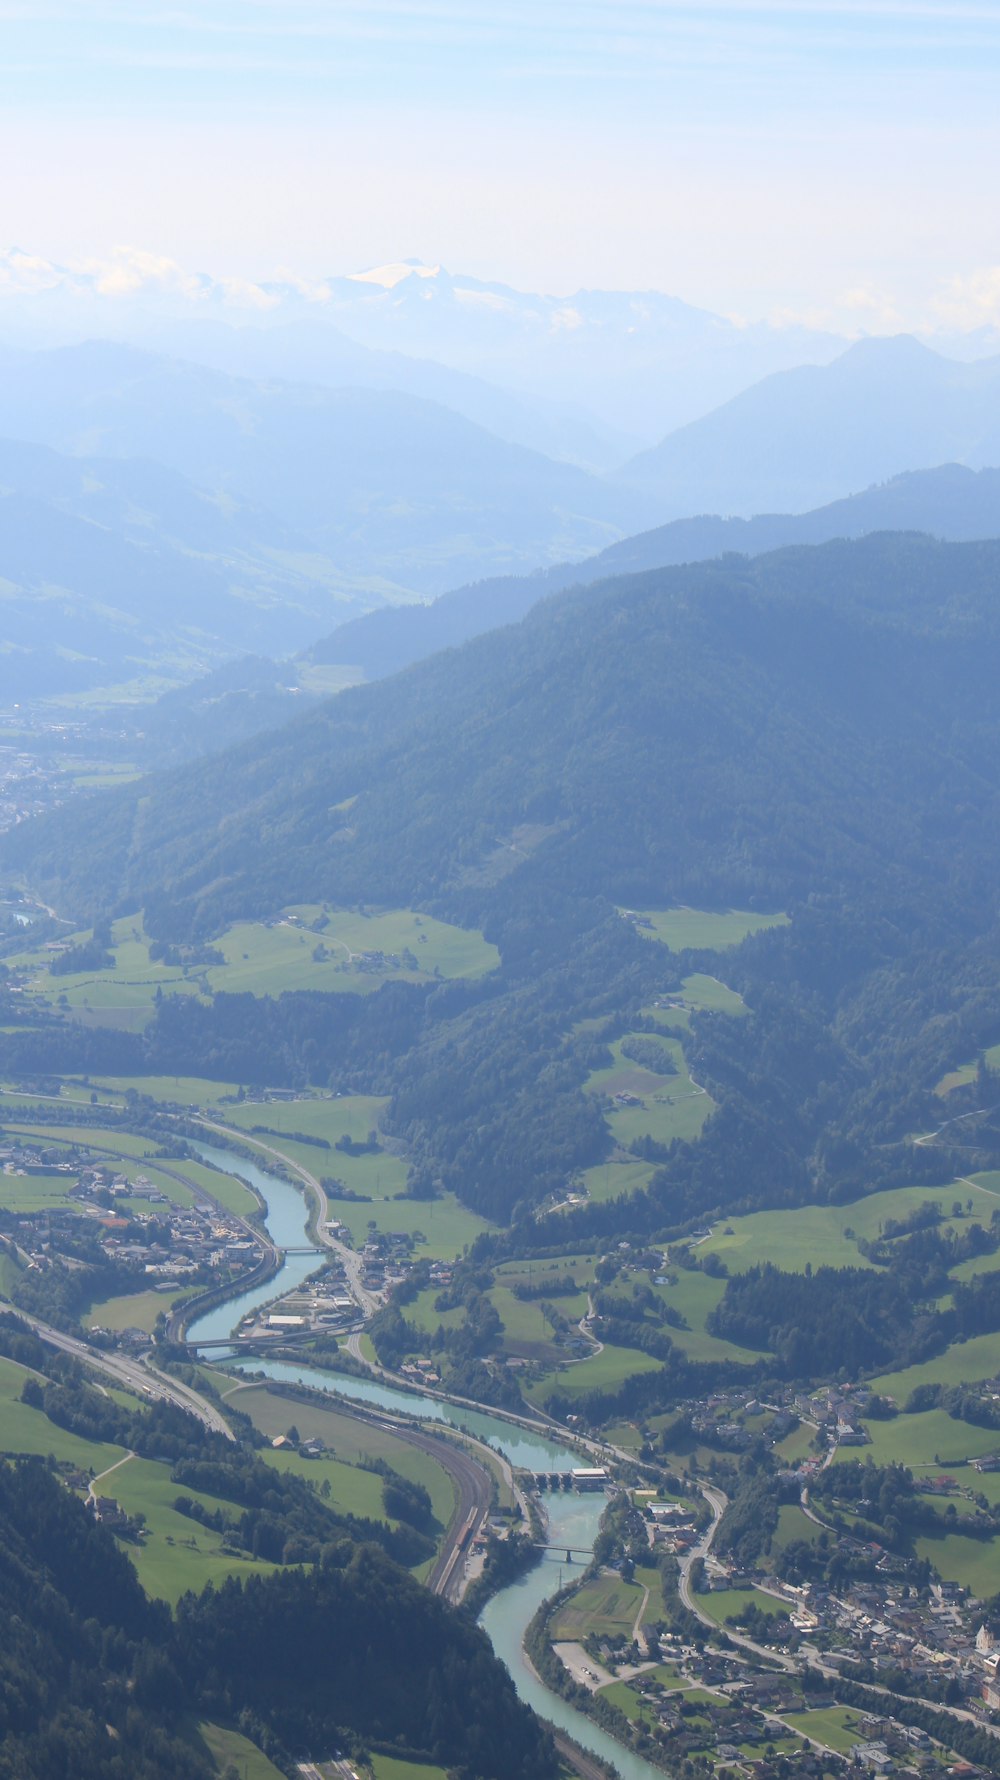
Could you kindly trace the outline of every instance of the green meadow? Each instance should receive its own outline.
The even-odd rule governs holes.
[[[992,1333],[953,1344],[946,1352],[921,1364],[881,1376],[871,1381],[873,1388],[881,1394],[892,1397],[901,1407],[915,1388],[925,1384],[957,1385],[977,1382],[1000,1374],[1000,1333]]]
[[[524,1395],[541,1404],[556,1388],[560,1395],[573,1398],[592,1391],[613,1392],[629,1377],[659,1369],[660,1361],[638,1350],[605,1345],[601,1352],[564,1366],[557,1374],[550,1374],[526,1387]]]
[[[583,1583],[580,1588],[559,1607],[549,1627],[549,1635],[553,1641],[578,1641],[589,1635],[630,1636],[643,1604],[643,1588],[635,1582],[629,1583],[619,1577],[600,1574]]]
[[[697,1137],[714,1105],[708,1094],[691,1080],[679,1040],[662,1036],[655,1041],[674,1065],[674,1073],[659,1074],[629,1059],[621,1050],[630,1040],[647,1035],[627,1034],[610,1045],[613,1063],[608,1067],[592,1072],[586,1083],[586,1091],[610,1098],[623,1093],[634,1097],[636,1104],[612,1105],[606,1113],[607,1122],[616,1141],[625,1149],[642,1136],[651,1136],[656,1142],[667,1143],[675,1138],[691,1140]]]
[[[730,1588],[697,1595],[696,1599],[699,1609],[719,1625],[724,1625],[727,1619],[743,1611],[750,1603],[767,1616],[778,1617],[788,1611],[787,1607],[773,1596],[756,1589]]]
[[[656,1164],[639,1161],[627,1156],[618,1156],[598,1164],[584,1171],[580,1178],[590,1200],[596,1203],[603,1203],[616,1198],[629,1196],[644,1189],[656,1171]]]
[[[107,1126],[45,1126],[19,1118],[17,1108],[5,1121],[5,1129],[13,1135],[28,1138],[44,1149],[93,1152],[99,1162],[105,1162],[133,1182],[141,1175],[175,1204],[189,1207],[197,1194],[206,1194],[240,1216],[251,1219],[259,1209],[255,1195],[231,1175],[199,1160],[178,1159],[165,1162],[154,1160],[160,1142],[123,1131],[110,1121]],[[0,1176],[0,1204],[7,1206],[5,1184],[8,1180],[23,1188],[35,1177]],[[58,1174],[53,1177],[66,1189],[67,1177]],[[11,1203],[9,1210],[30,1209]]]
[[[786,1210],[762,1212],[718,1222],[699,1252],[714,1252],[724,1259],[730,1271],[740,1272],[769,1261],[786,1271],[803,1271],[806,1264],[865,1268],[870,1265],[860,1253],[854,1237],[876,1240],[889,1220],[902,1220],[928,1201],[938,1204],[947,1225],[960,1231],[972,1221],[988,1224],[999,1199],[983,1186],[960,1182],[941,1188],[911,1187],[881,1193],[841,1206],[809,1205]],[[956,1199],[964,1210],[960,1219],[950,1216]],[[963,1207],[972,1200],[970,1220]]]
[[[1000,1443],[1000,1437],[995,1430],[976,1428],[951,1418],[942,1410],[932,1410],[916,1414],[900,1415],[888,1421],[869,1421],[865,1423],[872,1442],[863,1448],[842,1449],[835,1464],[854,1458],[871,1459],[877,1464],[899,1463],[917,1471],[945,1467],[995,1451]],[[969,1481],[973,1481],[977,1474],[970,1472]]]
[[[270,995],[293,989],[369,992],[388,978],[421,981],[432,978],[480,977],[499,966],[499,952],[480,935],[405,909],[371,915],[304,906],[288,910],[273,923],[238,923],[215,942],[226,958],[225,966],[210,966],[205,973],[210,989]],[[399,967],[374,967],[372,959],[376,953],[398,958]]]
[[[302,1439],[317,1438],[322,1440],[332,1458],[346,1467],[356,1466],[361,1460],[383,1458],[409,1480],[423,1484],[430,1494],[435,1518],[446,1526],[454,1509],[454,1494],[450,1478],[440,1465],[429,1455],[389,1432],[322,1403],[282,1396],[260,1384],[238,1385],[227,1390],[223,1374],[218,1379],[226,1401],[248,1416],[268,1439],[284,1433],[294,1424]],[[371,1491],[365,1512],[374,1516],[381,1512],[370,1504],[381,1500],[381,1480],[373,1473],[358,1472],[364,1490]],[[275,1455],[275,1463],[310,1466],[305,1475],[321,1480],[320,1466],[330,1463],[329,1459],[301,1460],[294,1455]]]
[[[711,1335],[706,1329],[706,1319],[719,1303],[725,1291],[725,1280],[696,1270],[677,1267],[668,1269],[667,1277],[675,1283],[652,1287],[663,1302],[679,1312],[690,1326],[686,1329],[667,1328],[667,1332],[672,1342],[696,1361],[732,1360],[738,1363],[756,1363],[760,1356],[738,1345]]]
[[[736,946],[753,933],[788,924],[788,916],[782,913],[766,914],[734,910],[718,913],[683,907],[664,910],[620,911],[633,914],[638,924],[637,931],[645,937],[657,940],[672,951],[697,950],[719,951]]]
[[[114,1331],[137,1328],[152,1334],[158,1314],[167,1314],[199,1288],[191,1287],[179,1291],[169,1292],[145,1291],[126,1294],[95,1304],[82,1320],[86,1328],[98,1327]]]
[[[435,1766],[407,1761],[395,1756],[374,1753],[370,1758],[370,1772],[375,1780],[448,1780],[445,1771]]]
[[[859,1716],[855,1711],[841,1706],[798,1712],[787,1712],[782,1715],[785,1721],[805,1738],[822,1744],[834,1752],[846,1755],[855,1744],[864,1739],[859,1727]]]
[[[219,1773],[223,1774],[230,1768],[234,1768],[242,1780],[283,1780],[282,1772],[274,1766],[258,1747],[236,1730],[205,1721],[197,1726],[197,1740],[210,1755]]]
[[[296,989],[369,993],[391,978],[414,982],[485,975],[499,966],[499,952],[476,931],[463,929],[408,909],[366,914],[313,905],[285,909],[271,921],[236,923],[212,944],[224,962],[170,964],[152,959],[140,916],[125,916],[112,925],[113,968],[53,975],[51,954],[43,948],[27,949],[10,957],[10,967],[26,971],[31,992],[53,1005],[62,1005],[86,1023],[139,1031],[152,1015],[156,994],[243,992],[265,997]],[[69,936],[74,945],[91,938],[91,929]]]

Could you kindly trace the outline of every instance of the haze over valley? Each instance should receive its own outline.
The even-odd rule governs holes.
[[[39,2],[6,10],[0,258],[0,1780],[848,1780],[857,1774],[987,1780],[1000,1773],[1000,256],[996,232],[998,6],[679,4],[460,7],[395,0],[206,0],[181,8]]]

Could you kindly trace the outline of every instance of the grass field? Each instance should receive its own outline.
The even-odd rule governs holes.
[[[525,1388],[525,1395],[539,1404],[556,1388],[560,1394],[571,1398],[593,1391],[613,1392],[628,1377],[658,1369],[661,1363],[652,1357],[637,1350],[606,1345],[601,1352],[564,1367],[556,1373],[551,1373]]]
[[[548,1630],[552,1641],[581,1640],[590,1634],[630,1637],[643,1602],[643,1588],[637,1584],[624,1582],[620,1577],[601,1574],[584,1583],[558,1610]]]
[[[283,1780],[282,1772],[275,1767],[258,1747],[234,1729],[203,1721],[197,1726],[197,1739],[210,1754],[220,1775],[230,1766],[234,1767],[242,1780]]]
[[[157,1141],[125,1132],[111,1122],[106,1126],[49,1127],[10,1117],[5,1122],[5,1128],[13,1134],[31,1138],[43,1148],[93,1150],[133,1181],[141,1174],[177,1205],[189,1206],[198,1192],[205,1192],[239,1215],[251,1218],[259,1208],[254,1195],[230,1174],[210,1167],[204,1163],[180,1158],[160,1164],[151,1159],[159,1146]],[[0,1176],[0,1204],[4,1204],[3,1181],[17,1178]],[[56,1179],[66,1184],[66,1177],[56,1175]],[[176,1179],[181,1174],[190,1185]]]
[[[1000,1333],[993,1333],[954,1344],[943,1354],[926,1362],[871,1380],[874,1390],[892,1397],[901,1407],[914,1389],[923,1384],[955,1385],[976,1382],[993,1377],[1000,1369]]]
[[[226,966],[209,966],[205,977],[211,989],[271,996],[285,989],[348,990],[365,993],[389,979],[420,981],[435,978],[480,977],[499,966],[499,952],[477,932],[465,930],[406,909],[371,915],[304,906],[290,909],[273,924],[239,923],[216,942],[226,958]],[[378,953],[398,956],[400,968],[366,968],[363,959]],[[415,962],[406,965],[403,954],[409,953]],[[315,957],[318,948],[328,956]]]
[[[836,1753],[847,1754],[854,1744],[865,1740],[859,1728],[859,1714],[852,1709],[836,1706],[830,1708],[799,1712],[787,1712],[782,1715],[785,1721],[804,1737],[822,1744]]]
[[[629,1196],[644,1189],[648,1184],[656,1170],[655,1164],[622,1157],[597,1164],[583,1172],[580,1178],[590,1200],[596,1203],[603,1203],[616,1198]]]
[[[740,1612],[747,1606],[752,1603],[763,1613],[776,1618],[789,1610],[772,1596],[755,1589],[743,1589],[733,1588],[700,1594],[696,1597],[699,1608],[719,1625],[723,1625],[728,1618]]]
[[[100,1473],[123,1456],[123,1448],[85,1440],[52,1424],[41,1411],[30,1408],[18,1401],[28,1370],[6,1359],[0,1359],[0,1454],[31,1454],[44,1456],[50,1454],[86,1472]]]
[[[154,1076],[124,1077],[102,1076],[92,1078],[91,1085],[101,1093],[123,1098],[130,1090],[163,1102],[177,1104],[187,1109],[194,1107],[201,1109],[217,1107],[221,1101],[237,1095],[240,1085],[184,1076]],[[88,1084],[77,1078],[73,1081],[73,1088],[87,1088]]]
[[[1000,1540],[983,1541],[950,1532],[940,1539],[921,1538],[914,1543],[917,1555],[930,1561],[944,1580],[953,1581],[969,1589],[973,1596],[986,1600],[1000,1590]]]
[[[770,1552],[772,1559],[789,1545],[797,1541],[815,1542],[820,1536],[822,1529],[807,1517],[798,1504],[786,1503],[779,1506],[778,1517],[778,1526],[772,1538]]]
[[[132,1327],[152,1333],[158,1314],[165,1314],[199,1288],[191,1287],[175,1292],[144,1291],[115,1297],[95,1305],[82,1320],[88,1328],[97,1327],[117,1331]]]
[[[728,987],[716,977],[696,972],[682,981],[682,998],[687,1008],[696,1011],[722,1012],[734,1017],[745,1017],[749,1011],[741,995]]]
[[[963,1086],[975,1081],[978,1071],[978,1065],[975,1060],[959,1065],[945,1075],[936,1085],[935,1092],[940,1096],[944,1097],[956,1087]],[[1000,1043],[986,1049],[984,1053],[986,1064],[992,1071],[1000,1071]]]
[[[869,1265],[847,1232],[853,1230],[857,1237],[876,1240],[889,1219],[901,1220],[926,1202],[934,1202],[942,1209],[945,1224],[960,1231],[972,1221],[988,1224],[999,1199],[984,1186],[958,1182],[942,1188],[910,1187],[877,1194],[842,1206],[809,1205],[789,1210],[762,1212],[718,1222],[702,1250],[719,1254],[734,1273],[770,1261],[786,1271],[803,1271],[807,1262],[816,1265],[864,1267]],[[972,1217],[951,1218],[951,1208],[956,1199],[964,1205],[972,1199]]]
[[[260,1133],[261,1140],[317,1176],[338,1179],[352,1192],[368,1195],[377,1200],[392,1199],[405,1191],[409,1169],[405,1161],[384,1149],[355,1156],[334,1147],[338,1139],[345,1137],[362,1144],[376,1127],[387,1100],[381,1097],[353,1095],[330,1099],[228,1106],[218,1109],[220,1121],[249,1134],[255,1125],[268,1128]],[[329,1148],[296,1141],[295,1133],[326,1140]],[[338,1201],[334,1211],[347,1215],[353,1208]]]
[[[663,910],[632,911],[640,924],[637,929],[643,936],[657,940],[675,953],[689,949],[718,951],[736,946],[752,933],[788,924],[788,918],[784,913],[767,914],[730,910],[724,913],[716,913],[684,907]]]
[[[446,1772],[438,1767],[406,1761],[394,1756],[375,1754],[371,1756],[371,1766],[370,1771],[374,1780],[447,1780]]]
[[[178,1513],[172,1505],[181,1493],[213,1510],[220,1507],[229,1519],[239,1519],[239,1507],[172,1481],[169,1463],[133,1457],[108,1476],[103,1492],[115,1497],[129,1514],[143,1513],[146,1518],[146,1533],[142,1542],[127,1547],[145,1591],[174,1604],[186,1590],[200,1591],[209,1581],[217,1583],[229,1575],[266,1574],[275,1566],[250,1558],[234,1557],[222,1551],[220,1535]]]
[[[156,992],[208,995],[220,991],[273,995],[293,989],[370,993],[387,980],[423,981],[482,976],[499,966],[499,951],[479,934],[403,909],[372,915],[313,906],[286,909],[272,922],[236,923],[215,944],[225,963],[172,965],[150,959],[148,940],[139,917],[127,916],[112,924],[113,968],[54,976],[49,969],[51,954],[28,948],[10,959],[11,966],[28,972],[29,989],[52,1005],[61,1004],[93,1022],[137,1031],[151,1018]],[[74,943],[91,937],[89,930],[70,936]]]
[[[865,1423],[872,1442],[861,1449],[843,1449],[843,1460],[851,1457],[870,1458],[877,1464],[896,1462],[917,1469],[953,1464],[962,1459],[971,1459],[996,1450],[1000,1444],[1000,1437],[995,1430],[976,1428],[952,1419],[942,1410],[931,1410],[919,1414],[898,1416],[889,1421],[870,1421]],[[975,1479],[976,1473],[970,1473],[970,1481]]]
[[[743,1364],[757,1363],[760,1356],[747,1349],[708,1333],[705,1326],[707,1317],[719,1302],[725,1292],[725,1281],[699,1271],[677,1268],[670,1271],[676,1283],[652,1288],[662,1300],[683,1315],[690,1326],[687,1330],[671,1328],[666,1330],[672,1342],[696,1361],[730,1360]]]
[[[691,1140],[697,1137],[714,1105],[710,1097],[690,1080],[680,1040],[660,1036],[656,1041],[672,1059],[676,1073],[660,1074],[636,1064],[623,1054],[621,1046],[640,1034],[627,1034],[609,1046],[614,1060],[611,1066],[591,1073],[586,1084],[587,1092],[610,1097],[624,1092],[636,1097],[638,1104],[614,1106],[606,1113],[607,1122],[616,1141],[626,1149],[638,1138],[648,1135],[665,1144],[675,1138]]]
[[[2,1172],[0,1176],[0,1209],[14,1213],[29,1215],[50,1209],[63,1208],[74,1204],[67,1196],[67,1189],[75,1183],[75,1177],[57,1172],[27,1175]]]
[[[453,1512],[454,1496],[450,1477],[430,1456],[383,1429],[368,1425],[344,1412],[281,1396],[257,1384],[238,1390],[225,1400],[251,1417],[255,1425],[270,1438],[287,1431],[293,1422],[303,1439],[319,1437],[335,1459],[348,1468],[366,1457],[386,1459],[398,1472],[428,1489],[436,1519],[445,1526]],[[286,1462],[309,1465],[306,1475],[321,1481],[321,1469],[329,1460],[297,1460],[292,1454]],[[365,1488],[382,1481],[369,1473]],[[222,1391],[227,1390],[223,1375],[219,1375]]]

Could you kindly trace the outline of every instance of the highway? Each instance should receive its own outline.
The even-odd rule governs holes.
[[[115,1353],[106,1353],[92,1347],[80,1339],[64,1334],[24,1311],[17,1308],[14,1313],[54,1346],[143,1398],[153,1398],[170,1402],[196,1416],[209,1430],[234,1441],[233,1432],[219,1411],[191,1387],[144,1364]]]

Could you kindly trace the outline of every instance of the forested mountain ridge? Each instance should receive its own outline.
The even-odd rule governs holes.
[[[776,372],[704,417],[673,432],[652,449],[639,454],[617,474],[621,482],[659,496],[669,517],[703,510],[748,514],[768,511],[801,510],[842,497],[889,476],[956,459],[975,467],[1000,463],[1000,358],[994,356],[965,364],[946,359],[909,335],[859,340],[830,363]]]
[[[25,826],[4,839],[0,861],[75,917],[145,906],[147,929],[162,940],[206,939],[242,915],[270,915],[294,901],[420,907],[482,929],[501,951],[501,968],[473,983],[387,984],[374,996],[287,994],[268,1004],[248,996],[166,997],[143,1038],[55,1026],[2,1039],[5,1066],[208,1073],[224,1080],[332,1082],[391,1096],[386,1124],[408,1147],[420,1193],[441,1182],[496,1219],[528,1207],[607,1153],[608,1130],[585,1078],[608,1054],[575,1024],[599,1016],[612,1034],[692,970],[718,968],[710,955],[670,956],[619,918],[614,906],[784,909],[792,923],[748,941],[727,959],[726,979],[748,999],[749,1019],[695,1015],[684,1038],[692,1072],[719,1106],[699,1140],[649,1154],[662,1168],[628,1217],[652,1230],[721,1206],[793,1203],[949,1173],[948,1152],[909,1146],[905,1134],[938,1122],[931,1090],[945,1068],[1000,1033],[1000,944],[994,883],[1000,823],[999,543],[950,545],[894,535],[632,576],[545,600],[525,621],[375,685],[354,689],[265,738]],[[582,1213],[593,1228],[615,1228],[614,1204]],[[987,1127],[975,1137],[988,1157],[1000,1141]]]
[[[956,542],[1000,536],[1000,469],[973,470],[950,462],[934,469],[906,472],[860,493],[805,513],[763,513],[748,519],[709,515],[680,519],[617,542],[580,562],[558,564],[530,575],[497,577],[445,593],[428,605],[397,606],[349,618],[303,653],[305,660],[348,665],[360,669],[366,679],[377,679],[500,625],[519,621],[539,600],[557,592],[618,576],[710,559],[732,551],[755,556],[792,545],[818,544],[880,531],[915,531]]]
[[[387,684],[351,689],[285,728],[222,755],[21,827],[4,839],[0,858],[79,915],[156,902],[154,931],[209,933],[239,913],[267,913],[295,896],[385,902],[404,896],[488,913],[495,856],[520,825],[533,825],[531,856],[504,859],[524,888],[557,882],[572,895],[782,906],[790,900],[895,885],[897,898],[952,902],[964,922],[991,888],[982,824],[995,825],[997,786],[987,743],[996,706],[993,673],[1000,623],[994,595],[1000,544],[952,546],[892,536],[745,561],[732,559],[602,583],[543,603],[522,624],[423,663]]]

